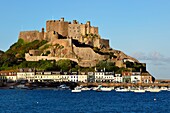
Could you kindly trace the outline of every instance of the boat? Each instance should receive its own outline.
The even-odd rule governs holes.
[[[162,91],[158,88],[147,88],[146,91],[153,92],[159,92]]]
[[[167,91],[170,91],[170,88],[168,88]]]
[[[90,89],[92,88],[84,87],[80,89],[83,91],[87,91],[92,90]]]
[[[16,86],[16,89],[28,89],[28,87],[23,84],[20,84]]]
[[[70,89],[68,85],[67,87],[65,84],[60,85],[57,89],[58,90],[69,90]]]
[[[9,89],[15,89],[15,87],[14,86],[10,86]]]
[[[78,92],[81,92],[81,88],[82,87],[78,86],[76,87],[72,90],[70,91],[76,93]]]
[[[123,87],[119,87],[114,90],[117,92],[128,92],[130,90],[128,89]]]
[[[144,93],[146,90],[142,87],[133,87],[129,89],[131,90],[130,91],[137,93]]]
[[[169,89],[166,87],[161,87],[160,90],[163,91],[167,91]]]
[[[101,89],[100,87],[101,91],[112,91],[112,88],[106,87],[101,87]]]
[[[102,87],[102,85],[98,85],[98,87],[93,89],[94,90],[98,92],[104,91],[102,92],[107,92],[112,90],[112,88],[106,87]]]
[[[138,93],[144,93],[146,91],[143,89],[139,89],[141,88],[133,90],[133,92]]]
[[[100,89],[102,86],[103,85],[98,85],[98,87],[94,87],[93,90],[96,91],[100,91]]]

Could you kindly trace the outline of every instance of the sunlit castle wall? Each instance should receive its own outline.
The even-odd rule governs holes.
[[[57,34],[59,34],[65,37],[68,36],[68,24],[70,24],[66,21],[64,21],[64,18],[59,19],[61,20],[50,20],[46,21],[46,32],[54,31],[59,33]]]

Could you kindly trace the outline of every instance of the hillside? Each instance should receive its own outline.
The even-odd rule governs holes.
[[[78,43],[80,44],[74,44],[73,42],[73,48],[72,52],[70,51],[65,51],[71,49],[68,47],[66,47],[57,43],[53,44],[50,42],[44,40],[40,41],[41,40],[35,40],[31,42],[24,42],[24,40],[20,39],[17,42],[10,46],[10,48],[0,56],[0,70],[5,70],[23,68],[35,68],[39,70],[56,70],[61,71],[59,70],[68,71],[79,71],[77,70],[86,71],[94,71],[94,66],[98,69],[104,69],[104,67],[107,71],[111,71],[120,72],[123,70],[130,71],[140,71],[141,67],[145,72],[145,66],[137,61],[137,60],[127,55],[120,51],[111,49],[101,49],[84,44]],[[35,52],[39,51],[36,54],[40,57],[48,57],[50,58],[55,57],[55,58],[59,57],[66,58],[63,60],[59,59],[58,61],[52,60],[54,59],[48,60],[30,61],[26,61],[25,57],[25,53],[29,53],[30,50]],[[93,61],[94,65],[89,67],[84,67],[80,64],[84,63],[88,63],[88,61],[92,64]],[[66,57],[70,55],[73,57],[79,61],[75,62],[71,60],[70,61],[70,57]],[[33,58],[35,53],[31,54],[30,54]],[[123,59],[125,59],[128,61],[124,62],[123,63]],[[94,62],[95,58],[100,58]]]

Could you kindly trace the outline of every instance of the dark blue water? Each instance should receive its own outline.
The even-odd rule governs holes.
[[[0,113],[170,113],[170,92],[148,93],[139,94],[131,92],[123,93],[119,93],[114,91],[110,92],[103,92],[87,91],[79,93],[71,93],[71,91],[65,91],[43,90],[0,90]]]

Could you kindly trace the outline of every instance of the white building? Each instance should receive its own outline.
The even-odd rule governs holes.
[[[0,71],[0,81],[7,82],[15,82],[17,79],[17,72],[15,71]]]
[[[78,82],[78,73],[76,72],[72,72],[69,76],[69,81],[72,82]]]
[[[17,76],[15,75],[8,75],[6,76],[7,82],[11,81],[15,81],[13,82],[17,81]]]
[[[60,82],[61,80],[60,72],[36,72],[35,79],[33,80],[41,82],[48,81]]]
[[[69,77],[69,73],[68,72],[64,72],[62,73],[61,73],[60,77],[62,82],[66,82],[70,81]]]
[[[95,78],[95,82],[103,82],[105,74],[105,72],[94,72]]]
[[[131,81],[131,83],[141,83],[141,73],[139,72],[132,72]]]
[[[123,82],[123,79],[122,74],[115,74],[114,77],[114,82],[119,83]]]
[[[81,72],[78,76],[78,82],[81,82],[86,83],[87,81],[87,74],[85,72]]]
[[[33,70],[34,69],[20,69],[17,73],[17,80],[28,80],[28,82],[33,82],[34,81],[35,73]]]
[[[104,75],[103,81],[106,82],[114,82],[114,73],[112,72],[105,72]]]

